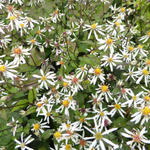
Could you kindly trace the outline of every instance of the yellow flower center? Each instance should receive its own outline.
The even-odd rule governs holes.
[[[66,124],[66,127],[69,128],[70,128],[70,124]]]
[[[138,144],[141,140],[140,141],[140,137],[137,133],[137,135],[133,135],[132,137],[134,142],[138,142]]]
[[[6,67],[4,65],[0,65],[0,72],[5,72],[6,71]]]
[[[67,107],[68,107],[70,102],[68,100],[64,100],[63,103],[64,106]]]
[[[19,48],[15,48],[13,51],[14,54],[18,54],[18,55],[22,53],[21,49]]]
[[[144,96],[144,100],[146,101],[150,101],[150,97],[147,95],[148,96]]]
[[[16,17],[14,16],[10,16],[9,19],[11,20],[15,20]]]
[[[104,116],[104,112],[100,112],[100,116]]]
[[[35,124],[34,125],[34,130],[39,130],[40,126],[40,125],[41,124],[37,123]]]
[[[20,24],[20,27],[23,28],[24,26],[24,24]]]
[[[67,82],[63,82],[63,86],[66,87],[68,87],[68,83]]]
[[[143,75],[148,75],[149,74],[148,70],[144,69],[142,71]]]
[[[42,80],[44,81],[47,80],[46,76],[42,76],[41,79]]]
[[[106,42],[107,45],[111,45],[113,41],[111,38],[108,38]]]
[[[84,71],[84,67],[81,67],[81,70]]]
[[[150,38],[150,32],[147,33]]]
[[[59,61],[60,65],[63,65],[65,63],[63,61]]]
[[[72,100],[74,98],[71,96],[69,96],[69,99]]]
[[[115,110],[116,108],[117,110],[121,108],[122,107],[118,104],[113,105],[115,106]]]
[[[135,101],[136,100],[136,96],[134,96],[131,98]]]
[[[48,118],[51,114],[49,113],[51,112],[48,112],[46,114]]]
[[[35,42],[34,38],[33,40],[32,38],[31,43],[34,44]]]
[[[95,134],[96,141],[97,140],[101,140],[103,137],[101,133],[99,132]]]
[[[37,30],[37,34],[40,35],[41,31],[39,30]]]
[[[44,104],[42,103],[37,103],[37,107],[41,108],[40,107]]]
[[[109,63],[113,61],[114,60],[110,57],[109,56],[108,61]]]
[[[145,106],[142,110],[143,115],[145,115],[146,116],[150,114],[150,108],[147,106]]]
[[[115,26],[119,27],[120,25],[120,23],[119,22],[115,22]]]
[[[85,120],[85,118],[84,117],[80,117],[80,119],[79,119],[82,124]]]
[[[59,13],[59,11],[57,9],[54,13],[54,15],[58,15]]]
[[[66,42],[69,46],[70,42],[68,39]]]
[[[58,131],[57,130],[54,134],[54,136],[57,140],[58,139],[61,137],[61,133]]]
[[[71,150],[71,145],[69,144],[66,145],[66,150]]]
[[[149,59],[147,60],[146,61],[146,65],[150,65],[150,59]]]
[[[144,47],[142,45],[138,45],[138,48],[141,49]]]
[[[121,12],[125,12],[125,8],[121,8]]]
[[[21,143],[20,147],[21,145],[21,148],[25,148],[25,143]]]
[[[94,71],[94,72],[96,75],[100,75],[101,73],[101,69],[100,68],[96,68]]]
[[[92,24],[91,27],[94,31],[95,30],[97,25],[96,24]]]
[[[104,93],[108,91],[108,86],[106,85],[102,85],[101,88],[102,92]]]
[[[128,49],[130,52],[134,50],[134,47],[130,46],[129,45]]]

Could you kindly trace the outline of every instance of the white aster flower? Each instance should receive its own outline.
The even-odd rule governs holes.
[[[122,61],[120,55],[121,54],[115,53],[117,54],[110,53],[110,56],[108,56],[104,55],[102,59],[100,60],[105,62],[100,65],[103,66],[109,66],[111,71],[113,71],[113,66],[116,67],[116,63],[121,63]]]
[[[40,70],[41,76],[39,75],[33,75],[33,77],[38,78],[38,83],[40,84],[40,88],[46,87],[44,88],[48,89],[48,84],[51,85],[55,85],[55,80],[56,76],[54,72],[51,71],[47,73],[43,73],[45,72],[41,69]]]
[[[30,134],[27,138],[26,137],[24,141],[23,136],[24,133],[22,133],[21,136],[21,141],[19,141],[16,139],[15,138],[15,142],[19,145],[15,146],[15,149],[21,148],[21,150],[33,150],[33,149],[27,146],[27,145],[33,141],[35,139],[31,138],[31,136]]]
[[[124,119],[124,114],[126,114],[126,112],[121,108],[125,107],[125,104],[120,102],[119,103],[120,98],[120,96],[118,99],[114,98],[113,101],[114,99],[115,104],[111,105],[108,106],[112,108],[112,110],[110,112],[111,117],[112,117],[117,113],[115,112],[119,112],[119,113]]]
[[[90,30],[88,37],[88,39],[90,39],[92,32],[93,32],[96,39],[98,40],[98,36],[97,33],[99,33],[99,34],[104,36],[105,34],[103,32],[101,25],[98,25],[96,22],[95,24],[89,25],[85,24],[84,26],[84,30],[82,31],[86,31]]]
[[[99,66],[95,68],[91,68],[89,69],[89,73],[91,73],[91,75],[88,75],[90,82],[90,83],[95,85],[98,79],[100,79],[100,81],[104,83],[105,80],[103,71]]]
[[[113,128],[105,131],[103,132],[102,133],[103,127],[103,126],[98,125],[96,121],[94,121],[95,128],[92,130],[85,126],[84,127],[85,129],[89,131],[89,132],[93,135],[89,137],[85,137],[84,140],[93,140],[89,148],[89,150],[91,150],[91,149],[96,147],[98,149],[106,150],[104,143],[105,142],[110,145],[115,149],[118,148],[118,145],[115,144],[109,140],[105,138],[105,135],[107,135],[112,132],[116,130],[117,130],[117,128]]]
[[[12,53],[11,56],[14,57],[13,63],[17,65],[21,64],[25,64],[26,62],[25,58],[23,57],[28,56],[32,53],[29,53],[30,49],[24,49],[23,46],[19,46],[17,47],[16,47],[12,49]]]
[[[114,45],[115,41],[115,40],[108,36],[103,40],[104,39],[100,39],[98,40],[100,45],[101,45],[99,48],[99,50],[103,50],[104,52],[108,50],[109,49],[112,54],[114,52],[114,48],[117,46]]]
[[[138,112],[137,112],[130,116],[134,119],[129,120],[132,122],[135,122],[135,124],[140,123],[138,122],[142,122],[139,124],[143,125],[144,123],[149,121],[150,117],[150,106],[145,105],[147,106],[144,105],[142,106],[139,108],[138,107]]]
[[[96,93],[100,94],[100,96],[104,96],[107,103],[108,101],[109,103],[109,98],[112,99],[112,96],[110,95],[112,95],[109,90],[109,86],[105,84],[99,85],[99,88],[95,89],[98,91]]]
[[[147,139],[144,135],[146,132],[147,134],[146,127],[144,127],[141,131],[138,129],[133,129],[132,132],[125,128],[124,129],[125,133],[123,132],[121,132],[121,135],[132,140],[129,141],[125,143],[130,146],[131,149],[135,149],[136,146],[139,150],[146,150],[145,145],[146,144],[150,144],[150,140]]]

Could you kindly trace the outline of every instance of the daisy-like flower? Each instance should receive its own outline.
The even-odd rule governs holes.
[[[114,44],[115,40],[108,36],[103,40],[104,39],[100,39],[98,40],[100,45],[101,45],[99,48],[99,50],[103,50],[104,52],[108,49],[110,49],[110,52],[113,53],[114,51],[115,46],[116,47]]]
[[[27,24],[26,23],[22,21],[22,23],[21,21],[19,25],[20,35],[23,36],[23,32],[28,33],[27,30]]]
[[[7,46],[10,42],[11,41],[10,36],[11,35],[7,35],[5,36],[1,39],[0,48],[5,48],[3,49],[7,48]]]
[[[56,139],[58,143],[62,141],[64,139],[63,135],[64,136],[62,133],[61,129],[60,128],[56,131],[55,131],[53,135],[55,139]]]
[[[93,140],[89,148],[89,150],[91,150],[91,149],[96,147],[98,149],[106,150],[106,148],[104,144],[105,141],[108,145],[110,145],[115,149],[119,147],[117,146],[119,145],[115,144],[109,140],[105,138],[105,135],[107,135],[112,132],[116,130],[117,130],[117,128],[113,128],[105,131],[103,132],[102,133],[103,127],[103,126],[98,125],[96,121],[94,121],[95,128],[92,130],[85,126],[84,127],[85,129],[89,131],[89,132],[93,135],[89,137],[85,137],[84,140]]]
[[[91,103],[91,101],[93,105],[93,109],[96,109],[96,105],[97,106],[101,105],[102,101],[103,100],[102,95],[98,95],[96,92],[95,96],[93,93],[92,95],[92,99],[87,102]]]
[[[98,86],[100,87],[96,89],[98,91],[96,93],[100,94],[100,96],[104,96],[107,103],[108,101],[109,103],[109,98],[112,99],[112,98],[111,94],[109,90],[109,86],[104,84]]]
[[[61,11],[57,8],[51,15],[51,18],[52,22],[57,23],[57,21],[60,21],[61,17],[65,15],[64,14],[59,12]]]
[[[70,141],[71,139],[74,144],[78,143],[80,135],[78,132],[82,131],[81,127],[78,122],[74,122],[72,123],[69,121],[66,122],[68,123],[62,123],[62,125],[60,127],[61,131],[63,134],[65,140],[68,144],[69,139]]]
[[[147,67],[148,66],[144,67],[143,69],[141,68],[138,69],[138,71],[136,71],[136,75],[139,76],[136,82],[136,84],[139,84],[144,77],[145,86],[146,85],[147,87],[150,79],[150,73]]]
[[[110,24],[106,25],[106,30],[108,33],[112,32],[110,33],[116,37],[118,33],[120,33],[124,31],[125,31],[125,25],[121,25],[121,22],[116,22],[118,21],[114,22],[106,21]]]
[[[120,98],[120,96],[117,100],[116,98],[113,99],[115,103],[114,105],[109,105],[109,107],[113,108],[110,112],[111,117],[112,117],[117,113],[115,112],[119,112],[119,113],[124,119],[124,114],[126,114],[126,112],[121,108],[125,107],[125,104],[120,102],[119,103]]]
[[[34,124],[33,125],[33,129],[32,127],[31,131],[34,131],[36,135],[39,135],[40,131],[42,133],[44,133],[44,130],[42,129],[46,128],[50,128],[51,127],[47,125],[47,122],[43,122],[42,124],[42,119],[41,121]]]
[[[105,109],[107,108],[103,108],[102,105],[103,104],[100,104],[98,109],[95,108],[95,110],[94,108],[92,112],[96,114],[95,115],[94,117],[91,117],[97,121],[95,122],[99,122],[97,123],[102,125],[100,126],[105,126],[105,121],[106,119],[109,123],[109,124],[113,122],[109,119],[109,116],[108,118],[109,112]]]
[[[61,61],[56,62],[56,65],[61,65],[59,66],[64,67],[65,70],[66,68],[65,61],[62,57],[60,60]]]
[[[43,107],[42,111],[43,112],[38,115],[43,116],[44,116],[44,121],[48,121],[46,122],[49,123],[50,118],[54,119],[51,112],[52,110],[52,105],[45,105],[48,107]]]
[[[40,46],[40,43],[35,40],[37,39],[33,39],[29,41],[27,41],[28,45],[32,46],[31,47],[30,49],[32,49],[34,45],[39,46]]]
[[[8,123],[7,122],[7,126],[12,127],[13,136],[15,136],[18,125],[18,120],[15,120],[13,116],[12,118],[12,121]]]
[[[123,132],[121,132],[121,135],[127,138],[132,139],[126,143],[126,144],[130,146],[131,149],[135,149],[136,146],[139,150],[146,150],[145,144],[150,144],[150,140],[147,139],[144,135],[146,132],[147,134],[146,127],[144,127],[141,131],[138,129],[133,129],[132,132],[125,128],[124,129],[125,133]]]
[[[127,93],[131,96],[131,99],[126,101],[124,104],[126,105],[127,103],[128,107],[131,107],[132,103],[134,107],[135,109],[139,103],[140,105],[143,100],[141,97],[141,96],[143,93],[143,91],[139,92],[140,93],[134,94],[134,93],[131,89],[130,92]]]
[[[76,109],[76,101],[72,101],[72,97],[71,99],[67,98],[63,100],[61,106],[55,110],[57,111],[55,112],[59,112],[62,113],[64,109],[64,114],[67,116],[69,116],[69,109],[71,109],[75,111]]]
[[[79,90],[83,90],[83,88],[80,84],[80,83],[82,80],[73,75],[69,75],[65,77],[66,79],[66,81],[67,79],[71,88],[72,93],[73,91],[73,95],[79,91]]]
[[[23,4],[22,0],[13,0],[10,2],[15,3],[21,5]]]
[[[136,68],[129,66],[128,71],[128,73],[124,73],[123,75],[127,76],[126,80],[124,81],[128,81],[131,77],[134,81],[136,81],[137,75],[135,71],[133,70]]]
[[[61,146],[60,150],[75,150],[77,149],[73,148],[71,144],[64,144],[66,145],[61,144]]]
[[[98,77],[103,83],[105,80],[103,71],[99,66],[95,68],[90,68],[89,71],[89,73],[93,74],[88,76],[90,81],[90,83],[95,85],[97,81]]]
[[[143,41],[143,43],[147,42],[150,38],[150,31],[148,32],[147,33],[147,34],[141,37],[140,40],[141,41]]]
[[[81,67],[76,69],[77,70],[76,75],[77,78],[81,78],[82,81],[83,79],[85,76],[86,75],[87,75],[88,70],[86,66],[86,63],[85,65]]]
[[[105,62],[100,65],[103,66],[109,66],[111,71],[113,71],[113,66],[117,67],[116,66],[116,63],[121,63],[122,62],[120,54],[116,53],[115,54],[111,53],[110,52],[110,56],[108,56],[104,55],[102,59],[100,60]]]
[[[34,28],[34,24],[39,24],[37,20],[35,20],[30,17],[25,16],[27,17],[23,18],[25,19],[24,22],[25,20],[25,24],[27,24],[28,28],[32,30]]]
[[[45,74],[43,70],[41,68],[40,70],[41,76],[39,75],[34,75],[32,76],[38,79],[38,83],[40,84],[40,88],[46,87],[44,88],[48,89],[48,84],[51,85],[55,86],[53,85],[55,85],[55,80],[56,76],[54,72],[51,71]]]
[[[21,141],[18,141],[16,138],[15,141],[17,144],[17,146],[15,146],[15,149],[21,148],[21,150],[33,150],[33,149],[27,146],[27,145],[33,141],[35,139],[31,138],[31,136],[30,134],[27,138],[26,137],[24,141],[23,136],[24,133],[22,133],[21,136]]]
[[[17,66],[13,64],[13,62],[8,63],[8,61],[6,61],[5,64],[0,64],[0,74],[1,72],[3,76],[7,78],[11,78],[12,80],[17,77],[16,73],[17,75],[17,71],[12,68],[16,68]]]
[[[139,123],[141,120],[141,123],[139,124],[143,125],[144,123],[149,121],[150,117],[150,106],[146,105],[141,106],[139,109],[138,107],[138,112],[137,112],[130,116],[134,119],[129,120],[132,122],[135,122],[135,124]]]
[[[124,49],[125,50],[120,50],[121,54],[120,55],[123,62],[127,63],[131,62],[132,59],[131,56],[128,51]]]
[[[98,37],[97,32],[101,35],[105,35],[103,32],[101,25],[98,25],[96,22],[95,24],[89,25],[85,24],[84,26],[84,30],[82,31],[86,31],[90,30],[88,37],[89,40],[93,31],[94,34],[96,39],[98,40]]]
[[[98,54],[95,50],[95,49],[91,47],[90,49],[87,49],[88,53],[89,51],[91,55],[97,56]]]
[[[14,57],[13,63],[17,65],[21,64],[25,64],[26,62],[25,58],[23,57],[28,56],[32,53],[29,53],[30,49],[24,49],[23,46],[19,46],[17,47],[16,47],[12,49],[12,53],[11,56]]]
[[[147,56],[148,52],[149,51],[144,50],[142,45],[139,44],[136,49],[135,52],[134,57],[135,57],[139,54],[145,57]]]

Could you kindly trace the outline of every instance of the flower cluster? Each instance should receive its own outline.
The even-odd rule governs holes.
[[[5,145],[0,149],[9,148],[11,144],[14,149],[29,150],[40,149],[36,143],[45,140],[49,141],[47,145],[48,149],[53,150],[99,150],[130,149],[144,150],[149,149],[150,139],[149,127],[150,117],[150,61],[149,52],[150,30],[146,33],[140,32],[139,26],[131,25],[138,22],[131,19],[137,12],[135,7],[122,2],[124,6],[119,6],[108,0],[68,0],[56,2],[45,0],[0,0],[0,15],[5,16],[0,21],[0,76],[0,97],[0,111],[8,108],[7,115],[12,114],[5,120],[9,120],[5,125],[11,132],[10,145]],[[36,7],[45,7],[46,12],[46,16],[37,16],[31,13]],[[92,18],[91,14],[93,11],[98,14]],[[50,13],[47,8],[46,4],[52,8]],[[110,6],[105,10],[105,5]],[[100,11],[98,5],[102,6]]]

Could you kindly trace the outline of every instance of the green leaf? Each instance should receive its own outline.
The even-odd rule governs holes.
[[[54,130],[52,129],[50,129],[46,131],[42,134],[42,137],[45,141],[47,139],[53,134]]]
[[[28,106],[28,100],[24,99],[25,100],[21,100],[18,102],[16,104],[12,110],[12,112],[13,112],[22,108],[26,108],[24,107]]]
[[[36,106],[33,106],[29,108],[26,112],[24,116],[30,115],[31,114],[35,112],[36,112]]]
[[[31,103],[33,103],[34,98],[33,91],[34,90],[29,90],[28,97],[28,101]]]

